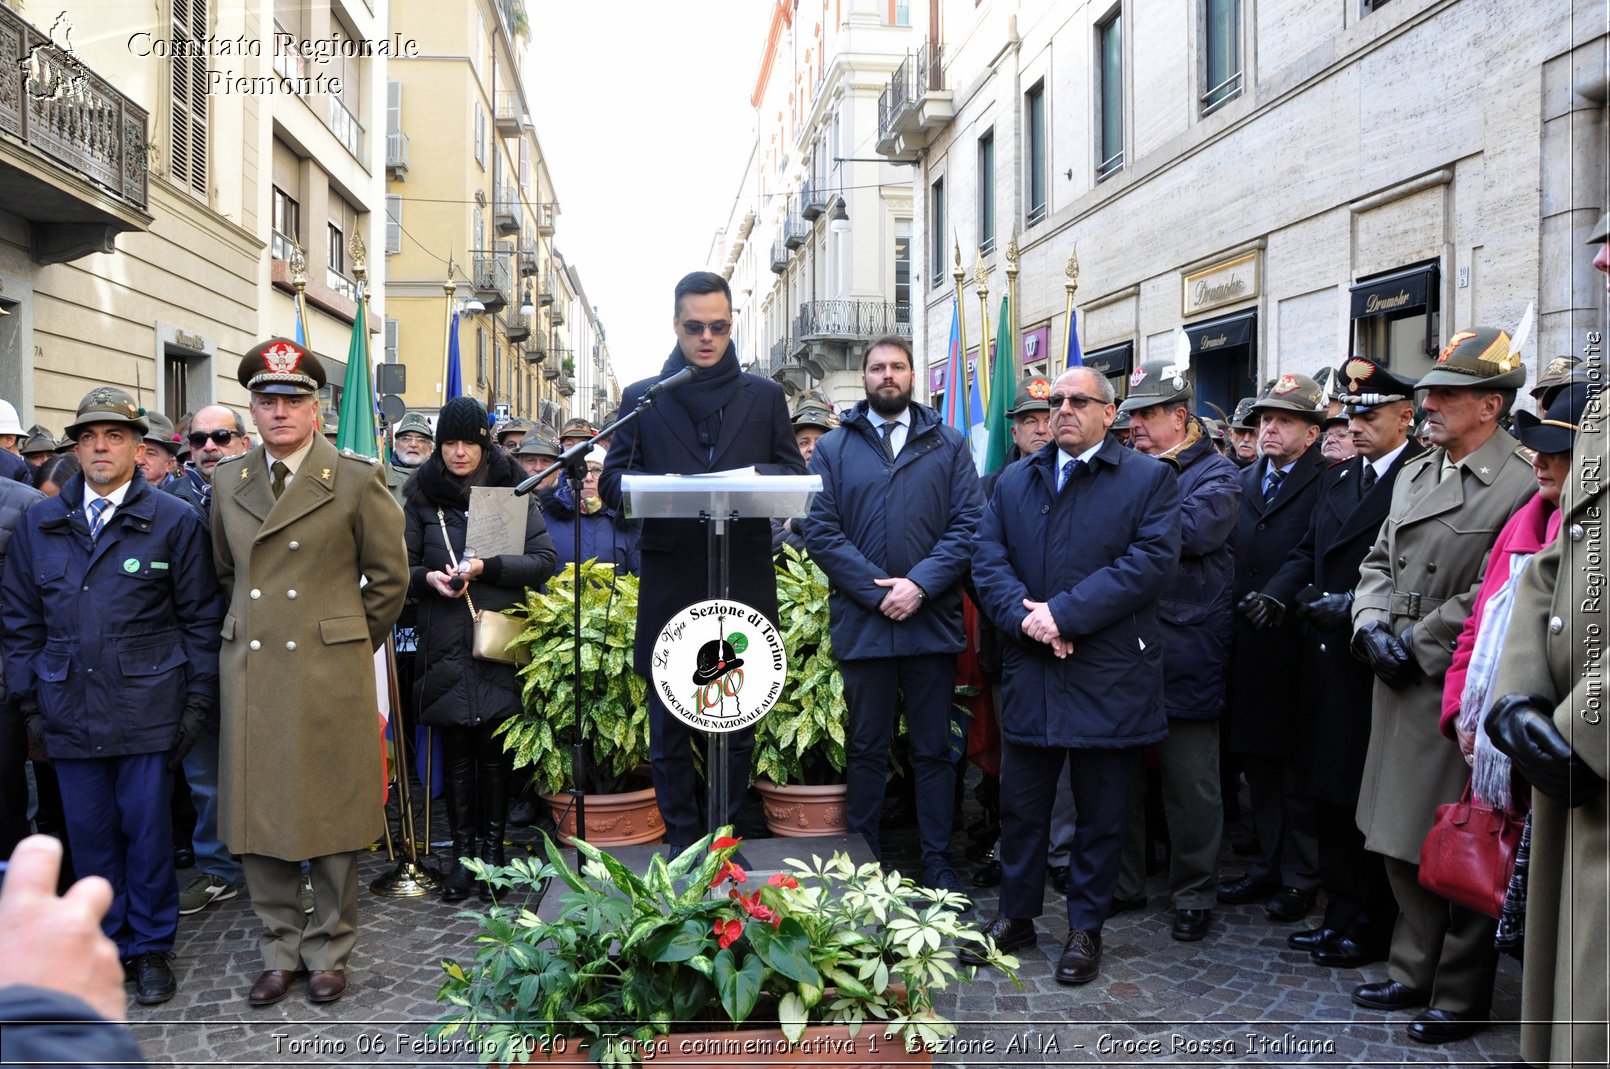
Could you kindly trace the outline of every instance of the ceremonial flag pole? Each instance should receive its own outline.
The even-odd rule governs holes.
[[[1082,352],[1078,336],[1076,312],[1074,302],[1080,270],[1075,247],[1070,250],[1070,255],[1065,271],[1068,280],[1065,284],[1066,297],[1065,318],[1065,341],[1064,345],[1065,359],[1064,371],[1076,367],[1083,366]]]

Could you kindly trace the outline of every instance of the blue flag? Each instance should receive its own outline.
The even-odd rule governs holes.
[[[459,314],[454,312],[449,329],[446,376],[443,403],[463,394],[460,352],[458,336]]]
[[[1066,361],[1064,370],[1083,366],[1082,352],[1078,336],[1077,321],[1077,312],[1070,308],[1069,315]]]

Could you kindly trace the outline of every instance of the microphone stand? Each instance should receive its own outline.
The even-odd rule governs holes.
[[[651,409],[659,394],[677,385],[668,381],[690,369],[684,369],[645,392],[634,409],[585,440],[564,451],[553,464],[519,484],[514,491],[517,496],[529,494],[543,481],[559,469],[567,470],[573,499],[573,524],[576,559],[573,564],[572,619],[574,634],[572,657],[573,687],[573,716],[575,724],[575,740],[572,746],[572,770],[571,803],[576,819],[575,839],[586,839],[584,782],[587,765],[585,721],[583,716],[581,650],[582,645],[580,564],[582,524],[581,519],[581,487],[585,471],[585,456],[598,439],[611,435],[619,428],[640,418]]]

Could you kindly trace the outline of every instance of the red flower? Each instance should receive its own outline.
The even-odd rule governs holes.
[[[722,921],[718,919],[714,922],[713,931],[718,938],[719,947],[723,949],[727,948],[741,936],[743,931],[743,923],[735,919]]]
[[[747,913],[759,920],[770,923],[775,927],[780,926],[781,917],[769,908],[760,903],[760,897],[761,893],[758,889],[748,896],[741,895],[734,889],[728,893],[733,898],[742,906]]]
[[[735,883],[747,883],[747,875],[741,867],[728,860],[721,867],[711,882],[710,887],[714,888],[729,878]]]
[[[768,880],[768,884],[774,887],[791,889],[799,887],[797,879],[784,873],[779,872],[772,875]]]
[[[714,852],[732,847],[736,847],[741,843],[742,839],[726,836],[722,836],[715,839],[710,849]]]

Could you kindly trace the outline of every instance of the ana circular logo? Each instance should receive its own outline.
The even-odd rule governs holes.
[[[661,701],[672,714],[691,727],[710,732],[732,732],[754,724],[776,703],[787,674],[787,657],[777,628],[757,609],[735,601],[711,600],[691,604],[672,617],[654,643],[651,681]]]

